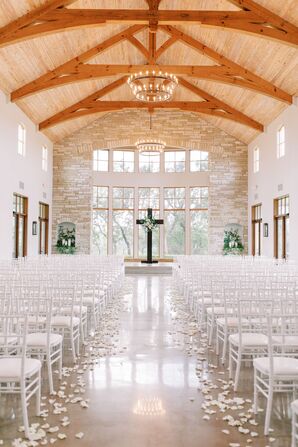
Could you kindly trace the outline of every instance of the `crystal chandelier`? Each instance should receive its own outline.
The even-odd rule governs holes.
[[[143,138],[138,140],[135,144],[136,147],[139,152],[145,155],[148,154],[152,155],[156,154],[157,155],[163,151],[166,146],[165,142],[159,139],[148,136],[148,138]],[[150,132],[152,129],[152,112],[150,112],[149,117],[149,126]]]
[[[164,73],[161,71],[157,71],[153,70],[151,71],[141,72],[133,74],[129,77],[127,81],[135,97],[140,101],[152,103],[166,101],[172,99],[173,95],[175,89],[178,84],[178,80],[176,76],[172,74]]]

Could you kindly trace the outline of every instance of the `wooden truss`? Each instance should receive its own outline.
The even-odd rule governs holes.
[[[228,0],[239,7],[240,11],[176,10],[158,10],[159,0],[148,1],[149,10],[117,9],[68,9],[67,6],[76,0],[49,0],[46,4],[7,25],[0,29],[0,45],[5,45],[42,35],[80,27],[95,26],[106,24],[128,24],[149,25],[151,32],[155,32],[158,25],[181,24],[200,24],[200,26],[219,27],[254,34],[260,36],[278,40],[284,43],[292,45],[298,45],[298,28],[294,25],[251,0]]]

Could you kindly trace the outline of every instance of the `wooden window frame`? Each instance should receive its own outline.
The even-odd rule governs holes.
[[[42,224],[44,221],[45,225],[45,255],[48,255],[49,241],[49,205],[45,203],[41,202],[39,202],[39,254],[43,254],[41,253],[42,241]],[[44,216],[40,211],[43,206],[46,211]]]
[[[274,209],[274,257],[278,260],[278,223],[281,219],[282,223],[282,254],[281,259],[287,259],[286,248],[286,224],[287,218],[288,220],[290,216],[289,207],[289,195],[285,195],[274,199],[274,205],[273,203]],[[285,212],[279,212],[280,201],[285,200]]]
[[[23,204],[23,212],[21,212],[16,209],[13,213],[13,218],[16,218],[15,233],[15,248],[14,246],[15,254],[15,258],[24,257],[28,256],[27,255],[27,239],[28,217],[28,198],[19,194],[15,193],[13,195],[16,199],[20,199],[24,201]],[[24,220],[23,239],[24,237],[23,244],[23,252],[21,256],[20,255],[18,249],[19,251],[19,217],[22,216]]]
[[[251,210],[252,216],[251,222],[252,224],[252,255],[255,256],[261,256],[261,240],[262,216],[262,205],[263,204],[259,203],[257,204],[252,206]],[[258,224],[259,242],[259,251],[260,252],[256,253],[255,241],[256,243],[256,237],[255,224]],[[260,214],[259,216],[257,212],[259,210],[260,210]]]

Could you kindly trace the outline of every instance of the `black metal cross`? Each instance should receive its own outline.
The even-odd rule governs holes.
[[[141,262],[150,264],[154,263],[157,263],[158,261],[152,259],[152,230],[148,229],[147,232],[147,260]],[[147,211],[147,218],[152,219],[153,217],[151,208],[148,208]],[[165,222],[161,219],[155,219],[156,224],[160,225],[164,223]],[[144,224],[144,219],[137,219],[136,223],[141,225]]]

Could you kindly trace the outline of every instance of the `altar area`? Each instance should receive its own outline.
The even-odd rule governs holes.
[[[125,274],[128,275],[132,274],[147,275],[172,275],[172,263],[170,262],[161,262],[150,264],[143,263],[139,262],[125,262]]]

